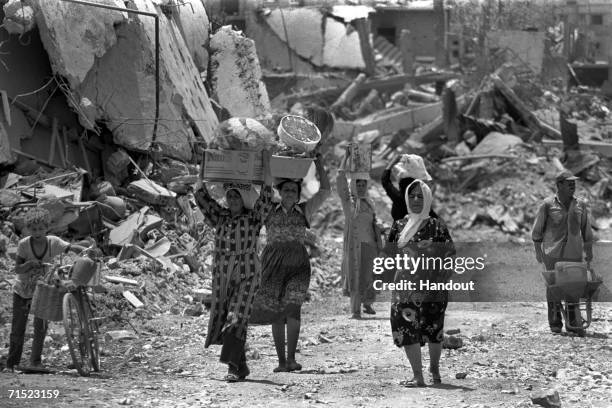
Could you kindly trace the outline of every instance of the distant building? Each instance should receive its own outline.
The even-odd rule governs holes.
[[[204,0],[213,25],[229,24],[244,31],[247,36],[255,40],[260,64],[267,70],[307,73],[327,69],[347,69],[362,70],[365,65],[362,57],[358,33],[348,23],[353,16],[370,9],[365,15],[368,19],[377,65],[382,66],[394,66],[399,72],[402,68],[402,57],[399,48],[399,40],[403,29],[409,30],[412,38],[414,57],[416,62],[434,62],[444,54],[453,44],[448,44],[447,37],[450,10],[445,7],[442,19],[434,9],[434,0],[397,1],[361,0],[357,6],[355,1],[311,0]],[[338,12],[334,6],[344,6],[343,12]]]
[[[591,62],[600,61],[609,62],[612,57],[612,0],[567,0],[561,12],[560,18],[568,29],[568,33],[566,37],[569,41],[568,56],[573,60],[577,60],[584,59]],[[573,27],[579,31],[577,35],[571,32]]]

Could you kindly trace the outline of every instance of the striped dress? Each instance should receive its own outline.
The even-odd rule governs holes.
[[[256,251],[257,240],[264,220],[272,207],[272,187],[263,186],[259,197],[252,210],[245,209],[242,214],[232,218],[229,210],[222,207],[211,197],[205,189],[197,195],[197,200],[208,222],[215,230],[215,242],[214,263],[212,276],[213,296],[205,347],[215,344],[223,344],[223,336],[231,332],[242,343],[245,339],[253,301],[261,280],[261,270]]]

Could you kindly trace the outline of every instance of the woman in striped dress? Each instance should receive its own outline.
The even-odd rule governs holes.
[[[261,279],[261,270],[256,251],[258,237],[263,223],[272,207],[272,179],[269,174],[269,154],[266,150],[264,154],[264,172],[266,179],[259,197],[253,206],[249,205],[248,198],[244,186],[233,184],[225,185],[228,208],[221,207],[209,194],[204,186],[196,192],[196,199],[208,222],[215,230],[215,240],[214,263],[212,276],[213,296],[205,347],[215,344],[222,344],[220,361],[228,365],[228,373],[225,378],[229,383],[241,380],[250,374],[246,363],[245,346],[248,323],[254,297],[259,287]]]

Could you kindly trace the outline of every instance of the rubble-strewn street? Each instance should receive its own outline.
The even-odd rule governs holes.
[[[348,306],[337,294],[307,305],[298,357],[304,367],[301,373],[272,373],[275,357],[269,327],[255,326],[249,334],[247,356],[252,373],[246,383],[226,384],[221,380],[227,369],[217,361],[218,348],[203,349],[207,314],[197,317],[165,314],[139,325],[137,335],[126,325],[121,329],[130,331],[131,337],[113,340],[108,333],[101,344],[103,372],[88,378],[77,377],[74,370],[65,370],[69,353],[60,350],[62,331],[57,324],[51,332],[48,344],[53,350],[49,357],[59,373],[52,375],[2,374],[2,406],[102,406],[210,406],[214,407],[314,405],[381,407],[405,406],[442,407],[532,407],[531,397],[542,391],[556,390],[563,407],[609,407],[612,378],[609,363],[612,353],[609,338],[612,334],[611,305],[596,305],[593,329],[586,338],[549,334],[545,322],[546,309],[543,304],[459,304],[450,306],[445,326],[453,335],[463,340],[463,348],[443,350],[442,363],[443,385],[414,390],[404,389],[398,382],[409,377],[408,363],[402,351],[392,345],[386,303],[376,304],[377,316],[359,321],[348,320]],[[59,398],[51,400],[17,400],[8,398],[7,389],[59,389]]]
[[[195,0],[0,0],[0,370],[0,406],[270,407],[315,406],[496,408],[500,407],[612,407],[612,86],[612,12],[609,4],[584,1],[402,0],[265,1]],[[476,283],[492,285],[499,302],[456,302],[452,294],[445,319],[440,384],[431,384],[426,346],[423,350],[426,388],[407,388],[399,382],[413,377],[405,351],[395,346],[390,323],[390,292],[378,292],[374,315],[356,316],[349,306],[342,266],[349,221],[333,180],[345,170],[353,182],[367,180],[367,197],[352,191],[356,216],[364,202],[372,209],[371,234],[384,236],[377,257],[397,243],[387,241],[393,223],[392,202],[383,187],[389,164],[394,187],[412,177],[397,158],[419,157],[431,179],[432,209],[444,222],[462,259],[485,251],[487,267]],[[245,353],[251,375],[236,384],[226,382],[227,366],[219,362],[220,346],[204,347],[219,285],[215,266],[249,255],[254,266],[267,244],[278,238],[305,246],[312,272],[304,306],[297,355],[302,371],[273,373],[277,360],[271,326],[249,326]],[[100,267],[86,285],[94,300],[99,332],[101,370],[82,377],[74,367],[63,321],[52,321],[44,341],[42,363],[49,373],[27,365],[34,341],[33,318],[46,310],[31,308],[21,363],[12,368],[9,357],[15,285],[29,272],[21,273],[31,209],[44,208],[49,216],[48,233],[97,254]],[[542,265],[536,259],[532,231],[540,205],[566,182],[577,183],[567,202],[567,223],[557,213],[552,225],[566,227],[561,254],[573,234],[580,238],[579,257],[587,253],[586,236],[593,232],[594,260],[572,267],[584,274],[584,282],[599,286],[587,332],[553,334],[549,326]],[[196,193],[204,182],[210,196],[228,209],[231,191],[239,195],[239,211],[230,217],[244,217],[262,190],[274,179],[274,200],[284,199],[281,181],[295,184],[298,199],[307,201],[326,185],[318,164],[323,164],[332,183],[332,195],[311,215],[294,204],[273,207],[286,216],[295,210],[306,222],[285,235],[263,228],[251,248],[229,249],[252,224],[227,237]],[[80,256],[67,250],[39,267],[48,272],[74,263]],[[45,285],[68,285],[47,272]],[[576,218],[570,217],[580,204],[589,207]],[[30,240],[31,257],[41,260]],[[427,209],[417,221],[431,220]],[[580,260],[559,254],[558,260]]]

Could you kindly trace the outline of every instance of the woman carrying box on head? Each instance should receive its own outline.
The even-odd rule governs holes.
[[[261,282],[261,270],[256,250],[257,242],[262,225],[272,206],[272,180],[269,169],[270,154],[265,150],[263,160],[264,165],[265,185],[262,186],[260,195],[253,206],[245,189],[236,184],[224,184],[228,208],[221,207],[209,194],[204,185],[196,191],[195,197],[208,222],[215,230],[214,264],[212,277],[213,295],[205,347],[215,344],[223,344],[219,361],[228,364],[228,373],[225,378],[229,383],[241,380],[250,374],[246,363],[245,344],[248,324],[254,297]]]
[[[309,228],[312,216],[330,195],[330,184],[320,155],[317,155],[315,162],[320,182],[320,189],[311,199],[303,203],[299,203],[302,180],[280,179],[275,186],[280,193],[281,201],[274,206],[265,222],[267,238],[267,243],[262,255],[262,264],[263,274],[261,287],[257,295],[253,315],[258,324],[271,323],[275,346],[279,362],[274,372],[296,371],[302,368],[296,361],[295,356],[300,331],[301,305],[305,300],[310,282],[311,272],[309,256],[304,243],[307,228]],[[287,351],[285,345],[285,326],[287,339]]]
[[[375,207],[368,196],[368,185],[370,177],[368,172],[351,173],[350,190],[345,171],[347,158],[346,155],[337,174],[337,190],[340,197],[345,218],[342,271],[344,295],[350,296],[352,318],[357,319],[361,317],[361,307],[363,303],[364,313],[376,314],[371,305],[375,299],[375,293],[373,283],[372,261],[382,249],[381,235],[376,223]]]

